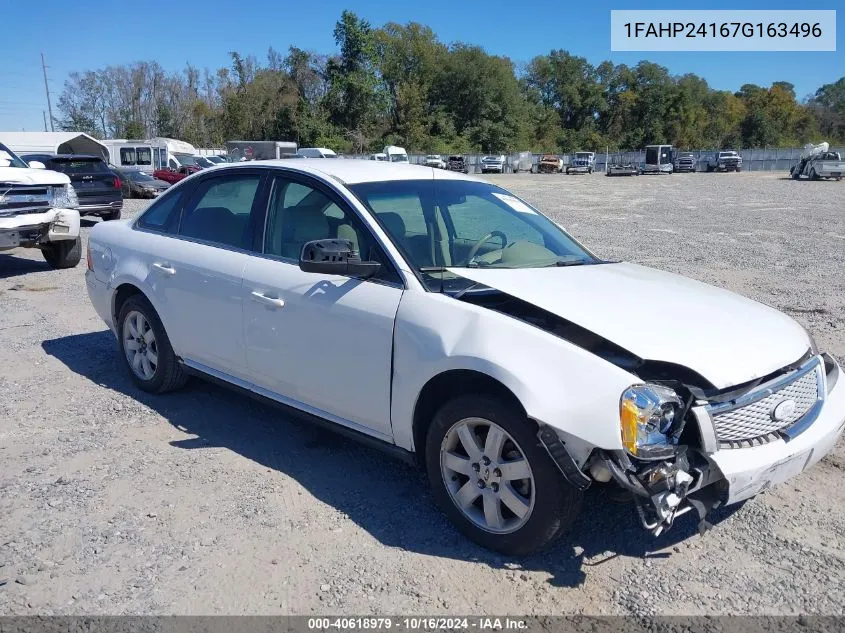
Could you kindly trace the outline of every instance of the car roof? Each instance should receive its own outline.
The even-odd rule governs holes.
[[[329,161],[316,159],[312,160],[291,161],[284,159],[273,160],[249,161],[212,167],[205,171],[262,167],[267,168],[279,168],[324,177],[329,177],[343,184],[407,180],[446,179],[474,181],[482,181],[481,179],[456,172],[452,172],[419,165],[412,165],[405,163],[395,163],[358,159],[344,159]]]

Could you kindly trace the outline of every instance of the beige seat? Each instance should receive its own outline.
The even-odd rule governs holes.
[[[299,260],[303,245],[311,240],[325,239],[331,237],[329,223],[320,206],[295,206],[284,209],[282,222],[276,226],[271,241],[272,252],[281,256]]]

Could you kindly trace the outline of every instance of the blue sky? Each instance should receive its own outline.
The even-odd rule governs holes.
[[[346,7],[378,26],[390,21],[402,23],[416,21],[429,25],[444,43],[460,41],[483,46],[488,52],[507,56],[519,64],[555,48],[566,49],[596,64],[603,60],[632,64],[644,58],[666,66],[674,74],[697,73],[718,89],[736,90],[744,83],[767,85],[780,80],[792,82],[800,98],[845,75],[845,45],[841,26],[837,34],[837,52],[795,53],[778,52],[760,53],[713,52],[659,53],[610,53],[610,9],[666,9],[670,8],[743,9],[796,9],[794,0],[713,0],[694,6],[671,5],[653,0],[602,0],[454,1],[432,0],[392,1],[378,0],[298,2],[287,0],[205,0],[161,2],[125,2],[44,0],[34,3],[18,0],[0,0],[3,11],[3,51],[0,55],[0,130],[42,130],[46,102],[39,53],[45,53],[54,108],[68,72],[144,60],[155,60],[168,70],[182,69],[187,62],[212,69],[229,64],[228,50],[255,55],[263,60],[269,45],[284,53],[290,45],[326,53],[336,51],[332,35],[333,25]],[[842,0],[818,0],[806,9],[841,9]]]

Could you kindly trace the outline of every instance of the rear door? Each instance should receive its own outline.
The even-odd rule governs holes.
[[[242,273],[254,247],[266,204],[263,192],[264,179],[260,171],[243,169],[202,178],[182,197],[180,218],[173,237],[150,238],[145,256],[156,300],[174,347],[187,363],[204,370],[212,369],[238,378],[244,379],[246,360],[244,348],[242,304]],[[173,197],[166,195],[157,206]]]

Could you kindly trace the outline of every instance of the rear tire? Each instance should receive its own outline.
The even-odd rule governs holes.
[[[120,308],[117,320],[118,334],[121,356],[133,382],[139,389],[151,393],[162,393],[180,388],[187,382],[188,376],[176,357],[166,332],[155,310],[146,297],[139,293],[128,298]]]
[[[570,527],[579,513],[582,494],[566,482],[535,434],[534,424],[512,406],[491,395],[465,395],[445,403],[435,415],[427,434],[426,449],[426,466],[434,497],[446,515],[464,535],[483,547],[509,555],[524,555],[547,548]]]
[[[43,257],[50,267],[54,269],[65,269],[75,267],[79,262],[81,258],[81,238],[77,237],[75,240],[66,240],[55,242],[51,242],[41,247]]]

